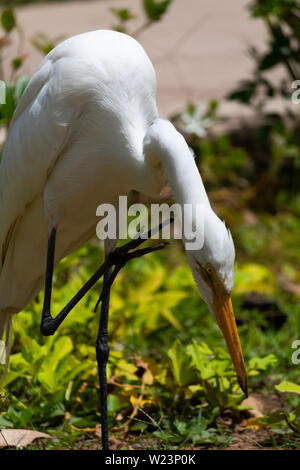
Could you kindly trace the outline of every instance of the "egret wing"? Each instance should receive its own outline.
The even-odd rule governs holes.
[[[64,58],[57,60],[47,57],[33,76],[24,93],[15,112],[7,140],[4,147],[0,168],[0,216],[1,220],[0,231],[0,258],[3,266],[8,247],[19,218],[25,213],[27,207],[36,197],[42,193],[50,173],[57,160],[67,143],[72,129],[72,123],[76,114],[76,106],[64,101],[61,81],[58,76]]]

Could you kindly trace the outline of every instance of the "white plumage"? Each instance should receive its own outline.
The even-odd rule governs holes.
[[[146,183],[143,168],[143,139],[148,127],[157,116],[155,101],[155,75],[152,65],[140,45],[128,36],[108,31],[96,31],[71,38],[54,49],[44,60],[32,78],[16,111],[2,157],[0,176],[1,200],[1,218],[0,241],[4,263],[0,279],[0,308],[15,311],[21,310],[41,288],[44,276],[48,230],[59,221],[56,251],[57,261],[85,242],[95,233],[96,208],[99,203],[113,201],[118,194],[125,194],[139,182]],[[118,63],[111,60],[118,55]]]
[[[230,335],[222,323],[224,308],[231,312],[229,295],[233,285],[234,246],[229,232],[211,208],[200,176],[186,142],[169,121],[159,119],[156,104],[156,79],[153,67],[143,48],[131,37],[117,32],[102,30],[79,35],[65,41],[49,53],[33,76],[16,110],[4,150],[0,167],[0,255],[0,336],[9,327],[11,315],[23,309],[41,289],[44,282],[48,236],[53,227],[57,228],[55,263],[90,239],[95,233],[97,221],[96,208],[102,202],[116,203],[119,195],[124,195],[133,189],[152,196],[158,195],[163,185],[162,173],[172,187],[176,201],[181,204],[203,204],[205,208],[204,245],[201,250],[188,253],[188,259],[197,283],[208,306],[216,317],[228,343]],[[233,360],[241,376],[240,357]],[[213,268],[213,277],[206,271],[207,265]]]

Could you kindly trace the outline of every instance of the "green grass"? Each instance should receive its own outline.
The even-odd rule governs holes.
[[[130,435],[134,440],[152,438],[167,448],[181,448],[187,445],[225,447],[233,441],[230,430],[218,423],[218,419],[228,409],[237,423],[245,412],[242,402],[243,396],[239,389],[223,337],[197,291],[180,245],[174,243],[162,252],[132,261],[117,279],[112,292],[109,330],[111,351],[108,369],[110,393],[108,404],[110,426],[126,440]],[[39,328],[42,305],[42,295],[14,319],[14,336],[10,370],[7,376],[0,420],[1,427],[38,429],[57,436],[46,444],[46,448],[70,448],[96,442],[93,432],[100,419],[98,408],[98,384],[94,345],[99,318],[93,311],[101,288],[99,284],[68,317],[53,337],[42,338]],[[254,262],[241,235],[238,253],[243,261],[238,267],[233,298],[237,318],[241,323],[239,330],[248,370],[250,391],[275,393],[275,384],[283,380],[297,382],[300,368],[291,362],[291,343],[299,337],[300,309],[296,297],[282,291],[270,267],[263,264],[264,248],[257,252]],[[56,272],[53,297],[53,310],[57,313],[99,264],[103,254],[97,243],[90,243],[63,261]],[[256,290],[271,299],[287,317],[284,324],[279,330],[270,326],[259,308],[250,311],[243,309],[243,301],[254,281]],[[273,447],[296,446],[290,429],[283,418],[276,423],[280,430],[273,434],[270,442]],[[283,407],[299,429],[299,396],[289,393],[289,398]],[[267,251],[269,242],[266,236],[263,241]],[[238,223],[232,232],[240,230]]]

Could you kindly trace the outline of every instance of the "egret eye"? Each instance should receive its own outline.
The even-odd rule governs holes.
[[[206,272],[210,275],[213,274],[214,270],[213,266],[212,266],[209,264],[205,266],[205,268]]]

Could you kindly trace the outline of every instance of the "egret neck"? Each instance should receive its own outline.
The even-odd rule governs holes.
[[[144,140],[144,146],[145,160],[152,172],[156,173],[156,180],[163,179],[158,177],[159,173],[163,175],[171,187],[176,202],[182,206],[183,210],[185,205],[190,205],[193,209],[191,213],[192,220],[188,220],[188,225],[192,222],[193,232],[201,231],[203,235],[202,239],[203,243],[199,249],[188,248],[185,226],[183,227],[184,241],[188,261],[199,290],[222,331],[237,374],[238,382],[247,396],[247,381],[245,365],[230,296],[233,285],[233,268],[235,253],[233,242],[229,231],[211,208],[203,183],[192,154],[184,138],[168,120],[157,119],[149,128]],[[197,206],[202,210],[202,217],[198,217]]]
[[[200,174],[198,170],[192,153],[183,137],[168,120],[158,119],[150,126],[144,140],[145,161],[154,174],[155,181],[161,182],[166,182],[170,185],[175,201],[182,207],[182,213],[186,212],[186,217],[182,220],[195,231],[203,233],[204,216],[205,214],[205,222],[209,224],[208,218],[216,216],[211,208]],[[185,207],[190,207],[189,212],[185,210]],[[186,229],[182,232],[186,235]]]

